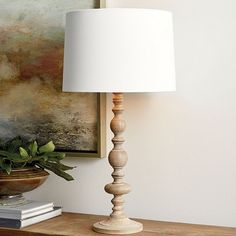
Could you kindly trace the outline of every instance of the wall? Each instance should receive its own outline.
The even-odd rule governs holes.
[[[236,13],[236,0],[114,0],[108,2],[108,6],[121,7],[137,7],[167,9],[173,12],[174,18],[176,58],[177,92],[173,93],[126,95],[125,100],[126,112],[125,116],[128,124],[125,136],[127,140],[125,145],[130,157],[126,170],[126,181],[133,186],[133,192],[126,197],[126,210],[129,216],[159,220],[230,226],[236,226],[236,170],[236,71]],[[84,159],[69,159],[67,163],[79,166],[73,173],[77,181],[68,183],[51,175],[48,181],[39,189],[27,195],[35,199],[52,200],[64,206],[64,210],[68,211],[101,214],[109,214],[111,205],[109,203],[111,197],[103,192],[103,187],[106,183],[111,181],[110,174],[111,170],[107,163],[107,159],[98,160]],[[107,120],[111,119],[111,97],[108,96],[107,111]],[[110,143],[111,133],[107,127],[108,137],[108,151],[111,147]]]

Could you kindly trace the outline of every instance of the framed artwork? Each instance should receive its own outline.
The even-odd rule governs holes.
[[[73,10],[85,8],[98,8],[100,5],[100,0],[0,0],[0,139],[7,140],[19,135],[29,140],[36,139],[42,144],[52,140],[55,144],[58,150],[68,153],[67,156],[101,157],[104,155],[105,141],[105,108],[104,95],[88,93],[62,93],[64,35],[65,13]]]

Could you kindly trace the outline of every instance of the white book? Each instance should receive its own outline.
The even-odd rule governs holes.
[[[60,215],[61,215],[62,211],[62,208],[60,207],[54,207],[53,210],[46,213],[35,216],[21,220],[15,219],[10,219],[0,218],[0,227],[18,228],[22,228],[30,225],[44,221]]]
[[[53,209],[54,204],[51,202],[41,202],[37,201],[27,200],[26,202],[12,205],[2,206],[0,204],[0,218],[23,219],[36,215],[44,213]],[[9,217],[4,217],[4,215],[8,216]]]
[[[34,211],[22,214],[23,213],[16,213],[0,212],[0,218],[15,219],[23,220],[24,219],[32,217],[38,215],[48,212],[53,210],[53,206],[51,206],[49,207],[43,208],[36,211]]]

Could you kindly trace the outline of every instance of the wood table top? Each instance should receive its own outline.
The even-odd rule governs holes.
[[[18,229],[0,228],[0,235],[3,236],[69,236],[91,236],[106,235],[93,232],[91,226],[96,222],[106,218],[104,216],[100,216],[84,214],[72,213],[63,213],[62,215],[46,221],[26,227],[22,229]],[[220,227],[177,223],[164,222],[148,220],[137,220],[143,223],[144,227],[144,231],[131,235],[138,236],[236,236],[236,228]]]

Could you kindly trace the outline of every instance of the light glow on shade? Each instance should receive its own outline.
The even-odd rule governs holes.
[[[148,92],[171,91],[175,91],[175,76],[172,14],[168,11],[149,9],[137,9],[111,8],[109,9],[89,9],[76,11],[67,13],[66,19],[65,42],[64,67],[63,91],[72,92]]]

